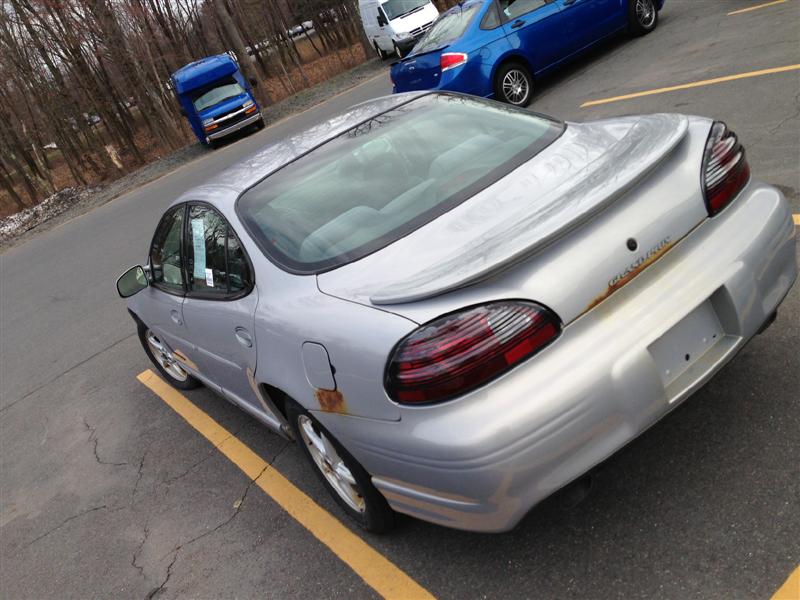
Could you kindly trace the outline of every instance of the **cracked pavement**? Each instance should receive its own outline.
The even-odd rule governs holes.
[[[149,365],[113,284],[118,274],[141,258],[163,208],[176,196],[262,145],[371,97],[390,92],[387,75],[262,132],[246,138],[0,255],[0,596],[4,598],[371,597],[375,593],[158,398],[134,379]],[[404,518],[393,536],[367,536],[367,541],[432,593],[443,598],[484,597],[767,598],[800,562],[800,352],[800,286],[795,286],[770,330],[756,339],[708,385],[674,413],[605,464],[591,496],[572,510],[563,510],[556,499],[543,503],[512,533],[491,537],[451,531]],[[731,17],[724,13],[753,4],[748,0],[668,0],[657,32],[641,39],[611,41],[541,84],[532,108],[573,121],[635,113],[675,111],[723,118],[742,138],[755,176],[780,187],[800,214],[800,77],[797,71],[583,109],[580,103],[603,97],[800,62],[800,2]],[[343,516],[296,449],[202,387],[186,396],[334,515]]]

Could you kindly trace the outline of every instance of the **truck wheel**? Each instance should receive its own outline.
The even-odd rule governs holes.
[[[289,422],[296,440],[306,458],[328,491],[347,514],[366,530],[375,533],[382,533],[390,530],[394,525],[394,513],[384,498],[374,486],[368,473],[314,417],[298,405],[291,401],[287,401],[286,408]]]
[[[380,60],[384,60],[387,58],[387,54],[379,47],[376,41],[373,41],[373,45],[378,57]]]
[[[639,36],[647,34],[656,28],[658,21],[658,11],[653,0],[629,0],[628,14],[629,28],[629,32],[634,36]]]
[[[398,46],[396,43],[393,43],[394,50],[394,54],[396,58],[401,59],[405,56],[404,55],[402,51]]]
[[[256,129],[259,130],[259,131],[264,129],[265,127],[265,123],[263,117],[259,119],[256,124]]]

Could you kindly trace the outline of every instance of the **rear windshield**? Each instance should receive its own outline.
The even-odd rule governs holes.
[[[355,261],[401,238],[487,187],[538,153],[560,135],[564,125],[548,118],[493,102],[456,95],[437,94],[422,96],[368,120],[283,167],[243,193],[236,203],[240,219],[267,256],[285,269],[297,273],[318,273]]]
[[[438,49],[449,44],[463,35],[472,19],[481,7],[481,3],[474,3],[467,6],[457,7],[441,15],[413,49],[413,54],[419,54]]]

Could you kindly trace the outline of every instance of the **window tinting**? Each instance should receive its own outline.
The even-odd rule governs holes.
[[[227,249],[228,261],[228,277],[230,292],[233,294],[246,290],[252,285],[248,263],[244,252],[239,241],[233,232],[229,228],[228,233],[228,245]]]
[[[154,285],[167,291],[183,293],[184,289],[183,274],[181,259],[181,246],[184,205],[172,209],[165,214],[158,226],[151,246],[150,257],[151,275]]]
[[[500,6],[501,10],[508,19],[515,19],[547,4],[547,0],[500,0]]]
[[[488,8],[481,22],[480,27],[485,30],[489,30],[497,28],[500,24],[500,19],[498,13],[496,2],[492,0],[491,4]]]
[[[291,163],[247,190],[237,201],[237,211],[246,228],[268,257],[291,271],[305,273],[319,272],[351,262],[383,247],[418,228],[487,187],[539,152],[560,135],[564,125],[531,113],[496,103],[457,95],[436,94],[423,96],[364,122]]]

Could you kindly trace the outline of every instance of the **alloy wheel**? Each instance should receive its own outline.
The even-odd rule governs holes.
[[[653,0],[636,0],[636,13],[637,19],[641,27],[645,29],[650,29],[654,24],[656,16],[656,11]]]
[[[365,509],[365,501],[359,489],[357,482],[349,469],[339,455],[336,449],[323,432],[318,430],[311,419],[305,415],[299,415],[298,420],[300,433],[314,463],[343,501],[355,511],[363,513]]]
[[[153,332],[148,330],[146,334],[146,341],[156,362],[172,377],[177,380],[182,382],[187,380],[188,374],[179,364],[175,359],[172,354]]]
[[[510,69],[503,78],[502,83],[502,88],[505,99],[510,103],[516,105],[521,105],[526,102],[531,92],[527,76],[521,70],[517,69]]]

